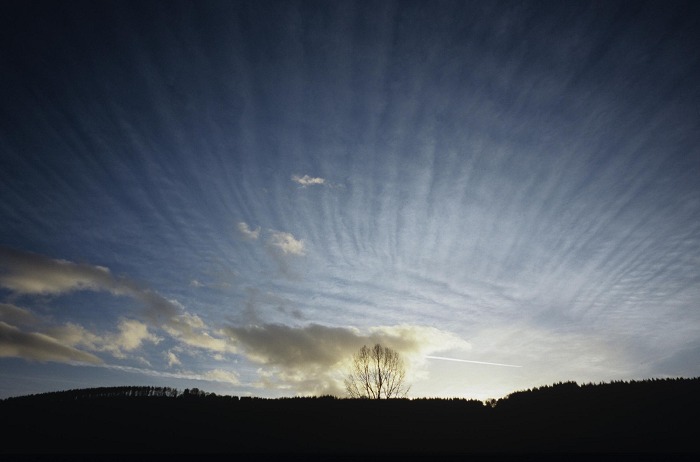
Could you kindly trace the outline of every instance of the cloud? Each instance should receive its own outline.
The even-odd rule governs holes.
[[[218,369],[214,369],[205,373],[201,376],[203,380],[207,380],[211,381],[227,383],[236,385],[241,384],[237,374],[235,372]]]
[[[39,319],[33,313],[26,309],[18,307],[14,305],[5,303],[0,303],[0,321],[4,321],[12,325],[32,325],[38,323]]]
[[[143,342],[158,343],[162,340],[148,331],[148,326],[145,324],[136,320],[122,320],[119,325],[119,333],[115,338],[114,336],[110,343],[120,350],[127,351],[133,351],[139,348]]]
[[[137,320],[121,320],[118,326],[118,332],[99,335],[89,331],[82,326],[72,323],[68,323],[48,329],[46,334],[62,344],[72,347],[82,347],[88,350],[111,353],[114,357],[122,359],[126,357],[125,352],[132,352],[140,348],[144,342],[159,343],[162,339],[149,332],[147,325]]]
[[[70,363],[78,363],[101,364],[102,360],[94,355],[63,344],[54,338],[47,335],[35,332],[24,332],[19,329],[4,322],[0,321],[0,357],[13,357],[44,362],[48,361]]]
[[[168,364],[169,367],[178,366],[182,364],[180,360],[177,356],[173,350],[168,350],[165,354]]]
[[[291,180],[299,184],[304,187],[315,185],[322,185],[326,184],[326,180],[324,178],[316,177],[312,177],[308,175],[301,177],[298,175],[292,175]]]
[[[130,280],[112,275],[108,268],[53,259],[43,256],[0,247],[0,285],[16,293],[35,295],[51,294],[56,295],[78,290],[106,291],[116,295],[131,297],[142,302],[145,308],[143,315],[152,326],[161,328],[177,340],[189,346],[221,353],[231,350],[225,340],[211,335],[208,328],[198,316],[187,313],[184,306]],[[89,350],[109,352],[119,358],[124,358],[124,352],[134,351],[145,342],[158,343],[160,339],[148,331],[147,324],[134,320],[122,320],[119,325],[119,332],[100,336],[88,331],[80,325],[69,323],[48,329],[45,334],[62,344],[71,347],[82,346]],[[4,303],[1,312],[3,319],[31,318],[30,312]]]
[[[118,296],[129,296],[143,302],[148,309],[146,314],[155,320],[176,315],[181,311],[181,306],[175,302],[168,299],[123,277],[115,277],[108,268],[85,264],[79,264],[63,260],[59,260],[36,254],[0,247],[0,287],[4,287],[18,294],[55,295],[81,290],[106,291]]]
[[[248,240],[258,240],[261,230],[260,226],[254,230],[251,229],[247,223],[243,222],[239,222],[237,225],[238,230],[243,237]]]
[[[0,356],[10,356],[33,360],[48,360],[66,362],[80,361],[94,363],[102,361],[87,351],[108,353],[116,358],[125,359],[127,355],[140,349],[144,343],[158,344],[163,340],[150,331],[146,323],[132,319],[121,319],[116,332],[95,333],[78,324],[70,322],[60,325],[44,327],[41,332],[26,333],[5,321],[15,320],[23,321],[30,320],[25,325],[45,324],[46,322],[25,309],[6,304],[0,304],[0,321],[4,326],[4,332],[0,341]],[[236,352],[224,338],[216,338],[209,333],[207,327],[199,317],[185,312],[169,320],[161,327],[176,340],[187,346],[208,350],[215,353]],[[166,356],[169,366],[180,365],[179,359],[171,349]]]
[[[94,351],[103,350],[100,344],[102,343],[101,338],[97,335],[89,331],[82,326],[74,323],[69,322],[62,325],[49,327],[45,332],[45,334],[60,343],[72,347],[83,347]]]
[[[380,343],[396,350],[403,356],[409,370],[417,373],[427,354],[454,348],[469,349],[469,344],[452,334],[431,327],[407,325],[374,327],[364,333],[353,327],[334,327],[314,324],[298,327],[279,324],[266,324],[258,326],[228,327],[221,330],[248,360],[268,367],[261,371],[261,386],[295,390],[301,394],[343,394],[344,368],[351,357],[362,345]]]
[[[153,377],[205,381],[226,383],[236,385],[240,383],[237,375],[235,372],[218,369],[214,369],[203,373],[199,373],[190,371],[181,371],[173,372],[148,369],[122,365],[102,365],[104,368],[131,373],[142,374]]]
[[[229,352],[235,352],[225,339],[212,336],[207,330],[207,326],[199,316],[185,312],[171,319],[166,325],[162,326],[165,331],[174,338],[186,345],[193,347],[220,353]]]
[[[248,359],[261,364],[279,365],[286,367],[298,367],[310,364],[317,364],[325,366],[332,366],[342,359],[348,351],[352,351],[362,346],[362,340],[358,331],[352,328],[330,327],[314,324],[301,328],[278,324],[267,324],[261,326],[239,327],[229,327],[222,330],[231,337],[232,342],[241,347]]]
[[[120,320],[117,332],[99,335],[86,329],[81,325],[69,322],[61,325],[50,325],[48,320],[36,315],[29,310],[9,304],[1,303],[0,308],[0,321],[4,322],[7,334],[4,338],[3,344],[6,352],[14,351],[13,356],[29,359],[37,359],[36,349],[27,349],[25,345],[38,345],[38,348],[57,348],[64,352],[63,357],[70,358],[90,353],[81,350],[87,350],[95,352],[108,352],[119,358],[125,358],[124,352],[131,352],[136,350],[145,342],[158,343],[161,339],[149,332],[147,325],[137,320]],[[29,333],[22,331],[18,326],[31,326],[33,332]],[[72,352],[67,357],[65,352]],[[8,334],[14,332],[13,336]]]
[[[0,246],[0,285],[16,293],[29,294],[55,294],[69,292],[75,290],[98,290],[102,289],[116,291],[118,285],[106,267],[78,264],[62,260],[57,260],[34,254],[22,252]]]
[[[269,241],[270,245],[280,250],[285,255],[294,255],[303,256],[306,252],[304,241],[296,239],[291,233],[271,230],[272,234]]]

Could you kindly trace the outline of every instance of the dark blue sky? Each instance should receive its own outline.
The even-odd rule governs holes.
[[[695,2],[267,2],[2,2],[0,61],[0,396],[117,383],[164,383],[229,393],[274,396],[302,393],[342,393],[343,364],[362,343],[381,341],[402,352],[409,366],[414,395],[497,397],[514,390],[564,380],[588,381],[700,374],[700,10]],[[428,356],[507,364],[516,367],[450,362]]]

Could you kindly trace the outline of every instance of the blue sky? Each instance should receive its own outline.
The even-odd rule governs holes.
[[[560,380],[597,381],[700,375],[700,168],[700,9],[691,2],[255,2],[129,2],[9,3],[2,5],[0,144],[0,396],[102,385],[161,384],[242,395],[342,394],[346,361],[362,344],[380,342],[397,349],[407,361],[412,396],[462,396],[484,399]],[[505,364],[515,367],[448,361],[435,357]]]

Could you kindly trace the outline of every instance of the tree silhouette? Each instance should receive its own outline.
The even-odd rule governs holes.
[[[405,397],[410,387],[405,384],[405,369],[403,361],[397,352],[379,344],[371,348],[365,345],[353,356],[350,371],[345,381],[346,390],[352,398],[366,398],[373,399]]]

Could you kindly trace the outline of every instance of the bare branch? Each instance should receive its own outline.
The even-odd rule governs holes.
[[[376,343],[371,349],[365,345],[353,356],[350,371],[345,381],[346,390],[350,397],[376,399],[402,397],[406,396],[410,387],[405,384],[405,366],[398,352]]]

